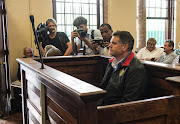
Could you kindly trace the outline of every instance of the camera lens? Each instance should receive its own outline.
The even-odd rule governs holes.
[[[87,37],[86,36],[86,32],[84,30],[80,29],[77,30],[77,31],[79,34],[81,38]]]

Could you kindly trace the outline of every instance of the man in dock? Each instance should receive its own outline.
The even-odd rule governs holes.
[[[114,57],[107,66],[105,74],[100,86],[103,89],[107,91],[107,93],[103,98],[99,100],[98,105],[107,105],[121,103],[144,99],[146,94],[147,77],[146,72],[144,66],[135,56],[134,58],[134,54],[132,51],[134,43],[134,39],[130,33],[126,31],[116,31],[115,33],[114,31],[109,47],[109,54]]]

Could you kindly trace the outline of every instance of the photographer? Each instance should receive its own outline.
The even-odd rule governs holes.
[[[63,56],[67,56],[71,54],[72,50],[71,48],[71,44],[67,36],[64,32],[56,32],[57,25],[55,20],[51,18],[52,19],[48,19],[46,22],[46,24],[49,28],[49,33],[48,37],[44,42],[43,40],[41,45],[40,43],[40,49],[43,55],[45,55],[45,53],[44,49],[46,45],[52,45],[59,49],[61,52]]]
[[[77,37],[78,37],[78,40],[76,42],[77,47],[77,51],[78,53],[81,46],[81,41],[83,41],[82,44],[83,49],[85,46],[86,50],[85,52],[88,54],[92,54],[91,55],[99,53],[100,54],[104,53],[103,52],[103,48],[101,47],[97,47],[97,44],[92,44],[94,43],[93,40],[96,39],[101,39],[102,41],[102,37],[101,34],[99,30],[95,30],[89,29],[87,27],[87,19],[83,18],[85,17],[79,16],[81,17],[78,17],[74,20],[73,25],[77,27],[77,30],[72,31],[71,34],[71,39],[73,47],[73,51],[75,51],[75,45],[74,47],[75,43],[74,38]]]
[[[110,25],[106,23],[102,24],[100,27],[100,31],[104,41],[103,44],[104,48],[105,47],[103,51],[103,54],[106,56],[110,56],[109,53],[109,49],[110,39],[111,41],[113,31]]]

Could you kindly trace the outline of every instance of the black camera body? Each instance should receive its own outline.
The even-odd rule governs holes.
[[[103,41],[105,40],[101,39],[96,39],[98,40],[94,39],[93,42],[94,40],[94,45],[96,43],[102,47],[103,47]]]
[[[77,29],[76,31],[78,32],[81,38],[87,37],[86,36],[86,31],[85,31],[81,29]]]
[[[43,42],[47,40],[48,38],[48,32],[49,30],[48,25],[47,27],[45,23],[40,23],[37,27],[36,34],[37,32],[37,37],[39,42]]]

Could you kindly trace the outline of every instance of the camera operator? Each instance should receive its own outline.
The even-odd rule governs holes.
[[[91,55],[99,53],[100,54],[104,53],[103,52],[103,48],[101,47],[97,47],[97,44],[93,44],[93,39],[103,39],[99,30],[95,30],[89,29],[87,27],[87,19],[83,18],[85,17],[79,16],[81,17],[77,17],[74,21],[73,24],[76,28],[77,26],[77,30],[72,31],[71,34],[71,39],[73,47],[73,50],[74,52],[76,47],[74,46],[75,44],[74,38],[77,37],[78,37],[78,40],[76,42],[77,47],[77,51],[78,53],[81,46],[81,41],[83,41],[82,44],[83,49],[85,46],[86,50],[85,52],[88,54],[92,54]]]
[[[43,41],[42,40],[42,44],[40,44],[40,49],[43,55],[45,55],[45,53],[44,49],[46,45],[52,45],[59,49],[61,52],[63,56],[67,56],[71,54],[72,51],[71,44],[67,36],[64,32],[56,32],[57,25],[55,20],[52,18],[51,18],[47,20],[46,23],[46,24],[49,28],[49,34],[47,40]]]

